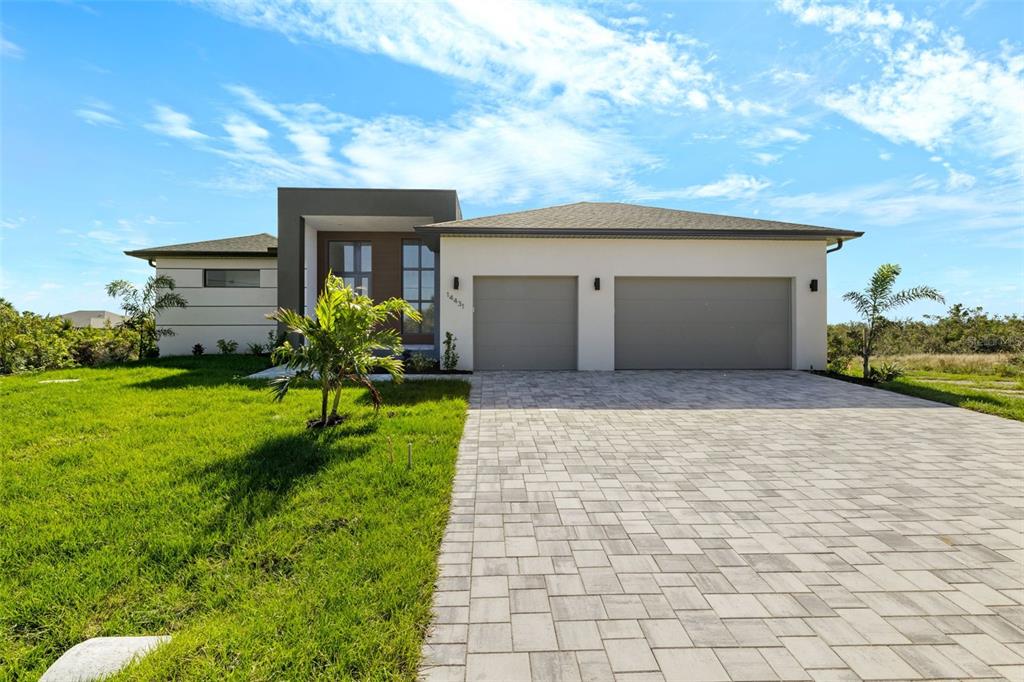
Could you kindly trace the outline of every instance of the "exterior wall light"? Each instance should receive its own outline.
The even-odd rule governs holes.
[[[599,291],[601,287],[601,282],[599,277],[595,277],[593,283],[593,287],[595,291]]]
[[[453,289],[458,290],[460,284],[458,275],[453,278]]]
[[[810,282],[810,291],[813,292],[817,292],[818,290],[818,280],[816,279],[811,279]]]

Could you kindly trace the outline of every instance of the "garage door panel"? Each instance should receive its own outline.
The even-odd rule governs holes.
[[[696,321],[726,324],[737,322],[775,323],[788,319],[789,311],[788,301],[763,301],[755,305],[746,306],[730,305],[725,302],[708,303],[689,300],[679,300],[663,299],[656,309],[652,309],[651,301],[635,304],[627,301],[617,303],[616,315],[621,317],[622,321],[634,324],[664,323],[682,325],[688,325]]]
[[[474,367],[481,370],[496,369],[546,370],[551,369],[575,369],[577,353],[577,282],[573,277],[475,277],[474,282]]]
[[[569,305],[564,301],[554,301],[519,299],[490,299],[485,306],[475,305],[474,315],[479,322],[490,324],[512,323],[517,324],[569,324],[565,318]],[[575,328],[575,320],[570,325]],[[575,310],[574,303],[571,308]]]
[[[615,353],[617,369],[759,369],[782,369],[791,367],[791,281],[784,278],[617,278],[615,288]]]

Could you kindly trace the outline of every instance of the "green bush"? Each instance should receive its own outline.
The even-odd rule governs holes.
[[[19,312],[6,300],[0,298],[0,375],[26,371],[71,367],[80,365],[91,366],[136,360],[139,344],[138,332],[124,327],[92,328],[75,328],[61,317],[43,316],[27,311]]]
[[[905,374],[904,369],[896,363],[892,362],[884,362],[879,365],[870,367],[868,379],[875,382],[889,382],[901,377]]]
[[[234,340],[219,339],[216,343],[219,350],[222,354],[234,354],[237,350],[238,346],[238,342]]]
[[[88,328],[71,329],[68,334],[71,341],[70,351],[75,364],[86,366],[97,366],[130,361],[138,357],[139,335],[137,331],[123,327],[110,327],[102,329]]]
[[[423,373],[437,368],[437,361],[431,356],[421,353],[410,353],[405,362],[406,367],[413,373]]]
[[[881,356],[891,356],[925,354],[983,354],[1000,353],[1019,354],[1024,353],[1024,318],[1017,315],[998,316],[987,313],[980,307],[971,308],[961,304],[953,304],[943,315],[926,315],[922,320],[886,320],[879,325],[874,346],[874,354]],[[858,323],[829,324],[829,348],[831,357],[833,336],[848,336],[859,337],[862,332],[862,325]]]

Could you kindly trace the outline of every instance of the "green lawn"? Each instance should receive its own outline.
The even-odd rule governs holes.
[[[341,401],[351,420],[324,433],[306,431],[305,422],[318,409],[318,393],[312,388],[295,389],[282,404],[272,402],[266,387],[237,380],[262,366],[259,358],[213,357],[167,359],[129,367],[67,370],[0,378],[0,678],[34,679],[68,647],[92,636],[170,633],[175,639],[117,679],[260,679],[414,678],[423,631],[428,623],[436,556],[446,520],[455,459],[466,413],[468,385],[457,381],[411,382],[382,388],[386,404],[376,418],[363,389],[347,389]],[[406,442],[413,442],[413,468],[406,471]],[[41,383],[71,377],[76,383]]]
[[[893,381],[878,384],[879,388],[1024,422],[1024,378],[1018,375],[1003,375],[990,373],[937,371],[930,369],[907,369],[905,375]],[[853,376],[863,376],[859,368],[851,366],[847,373]],[[901,364],[898,355],[888,359]]]

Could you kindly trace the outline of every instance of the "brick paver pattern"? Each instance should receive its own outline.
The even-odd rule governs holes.
[[[433,622],[424,647],[423,677],[430,680],[847,680],[985,678],[1024,680],[1024,537],[1022,483],[1024,424],[798,372],[707,372],[481,373],[474,376],[470,412],[460,449],[450,517],[440,556]]]

